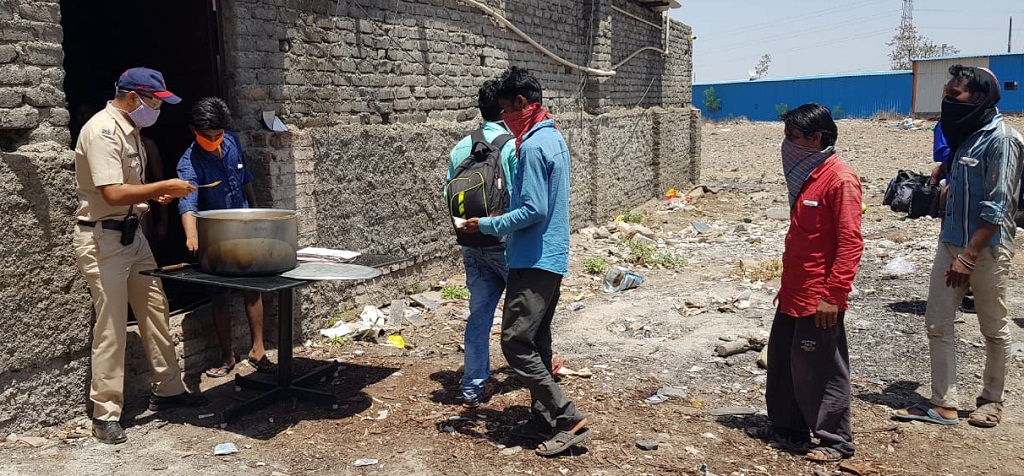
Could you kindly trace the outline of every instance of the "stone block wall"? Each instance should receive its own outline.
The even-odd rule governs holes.
[[[690,106],[690,27],[671,21],[667,48],[661,15],[624,0],[482,0],[531,38],[569,62],[606,71],[642,47],[659,47],[663,52],[643,51],[617,69],[614,76],[589,76],[553,60],[464,0],[405,0],[401,2],[356,2],[309,0],[218,0],[226,98],[235,114],[234,125],[246,149],[261,205],[300,210],[300,246],[314,245],[407,256],[409,261],[375,280],[359,284],[319,283],[300,290],[295,301],[297,337],[311,337],[339,309],[385,303],[409,290],[413,282],[428,283],[459,270],[458,252],[439,194],[451,146],[477,125],[476,88],[512,64],[529,68],[543,83],[546,103],[568,142],[572,159],[571,221],[574,228],[605,220],[672,187],[698,180],[700,117]],[[60,13],[58,0],[0,0],[0,211],[9,221],[0,231],[0,319],[0,433],[64,421],[85,409],[92,303],[74,265],[70,242],[74,206],[73,152],[69,150],[68,112],[64,108]],[[218,352],[209,336],[209,307],[172,319],[180,360],[187,372],[203,371]],[[128,381],[139,384],[145,371],[134,330],[129,330]],[[262,111],[273,110],[291,130],[283,133],[268,132],[259,119]],[[237,351],[248,342],[244,319],[235,319]],[[267,334],[274,338],[273,311],[268,314]],[[647,21],[643,22],[617,12],[613,6]],[[265,297],[268,311],[276,305]]]
[[[5,218],[0,230],[0,409],[0,429],[16,428],[80,411],[87,386],[85,380],[88,358],[91,305],[84,285],[74,265],[71,247],[72,218],[76,204],[74,198],[73,153],[67,148],[69,115],[64,106],[60,12],[57,0],[0,0],[0,215]]]

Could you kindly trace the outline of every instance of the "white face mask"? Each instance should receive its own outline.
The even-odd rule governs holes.
[[[127,113],[135,125],[140,128],[144,128],[152,126],[157,120],[160,114],[160,110],[149,107],[142,98],[143,97],[139,96],[140,102],[140,106],[134,110]]]

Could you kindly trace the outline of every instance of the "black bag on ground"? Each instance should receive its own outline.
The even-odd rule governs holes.
[[[935,218],[939,218],[939,204],[940,188],[925,184],[916,188],[912,188],[911,196],[908,213],[908,218],[918,218],[927,216]]]
[[[889,205],[893,211],[904,212],[909,212],[911,200],[914,190],[927,186],[929,180],[928,176],[905,170],[899,170],[895,178],[891,180],[886,190],[883,200],[883,205]]]
[[[482,129],[477,129],[471,133],[472,148],[471,153],[454,171],[452,177],[445,185],[444,194],[451,216],[465,219],[503,213],[510,201],[507,183],[501,159],[501,148],[515,136],[507,134],[498,135],[491,143],[485,140]],[[499,245],[503,243],[503,238],[481,233],[466,234],[456,229],[457,241],[460,245],[479,248]]]

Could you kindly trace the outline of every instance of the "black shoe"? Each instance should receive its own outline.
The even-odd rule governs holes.
[[[93,419],[92,434],[101,442],[108,444],[120,444],[125,442],[127,438],[125,433],[118,421],[103,421]]]
[[[975,305],[975,301],[973,295],[969,295],[964,297],[959,308],[961,312],[965,313],[969,313],[973,314],[976,313]]]
[[[159,396],[152,393],[149,398],[149,409],[153,411],[160,411],[173,408],[196,407],[206,406],[210,402],[207,398],[201,395],[184,392],[174,396]]]

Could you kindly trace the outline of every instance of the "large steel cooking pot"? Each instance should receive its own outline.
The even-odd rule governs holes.
[[[292,210],[251,208],[247,209],[227,209],[196,212],[198,232],[198,265],[200,270],[210,274],[234,276],[250,276],[278,274],[296,267],[297,237],[298,233],[297,212]]]

